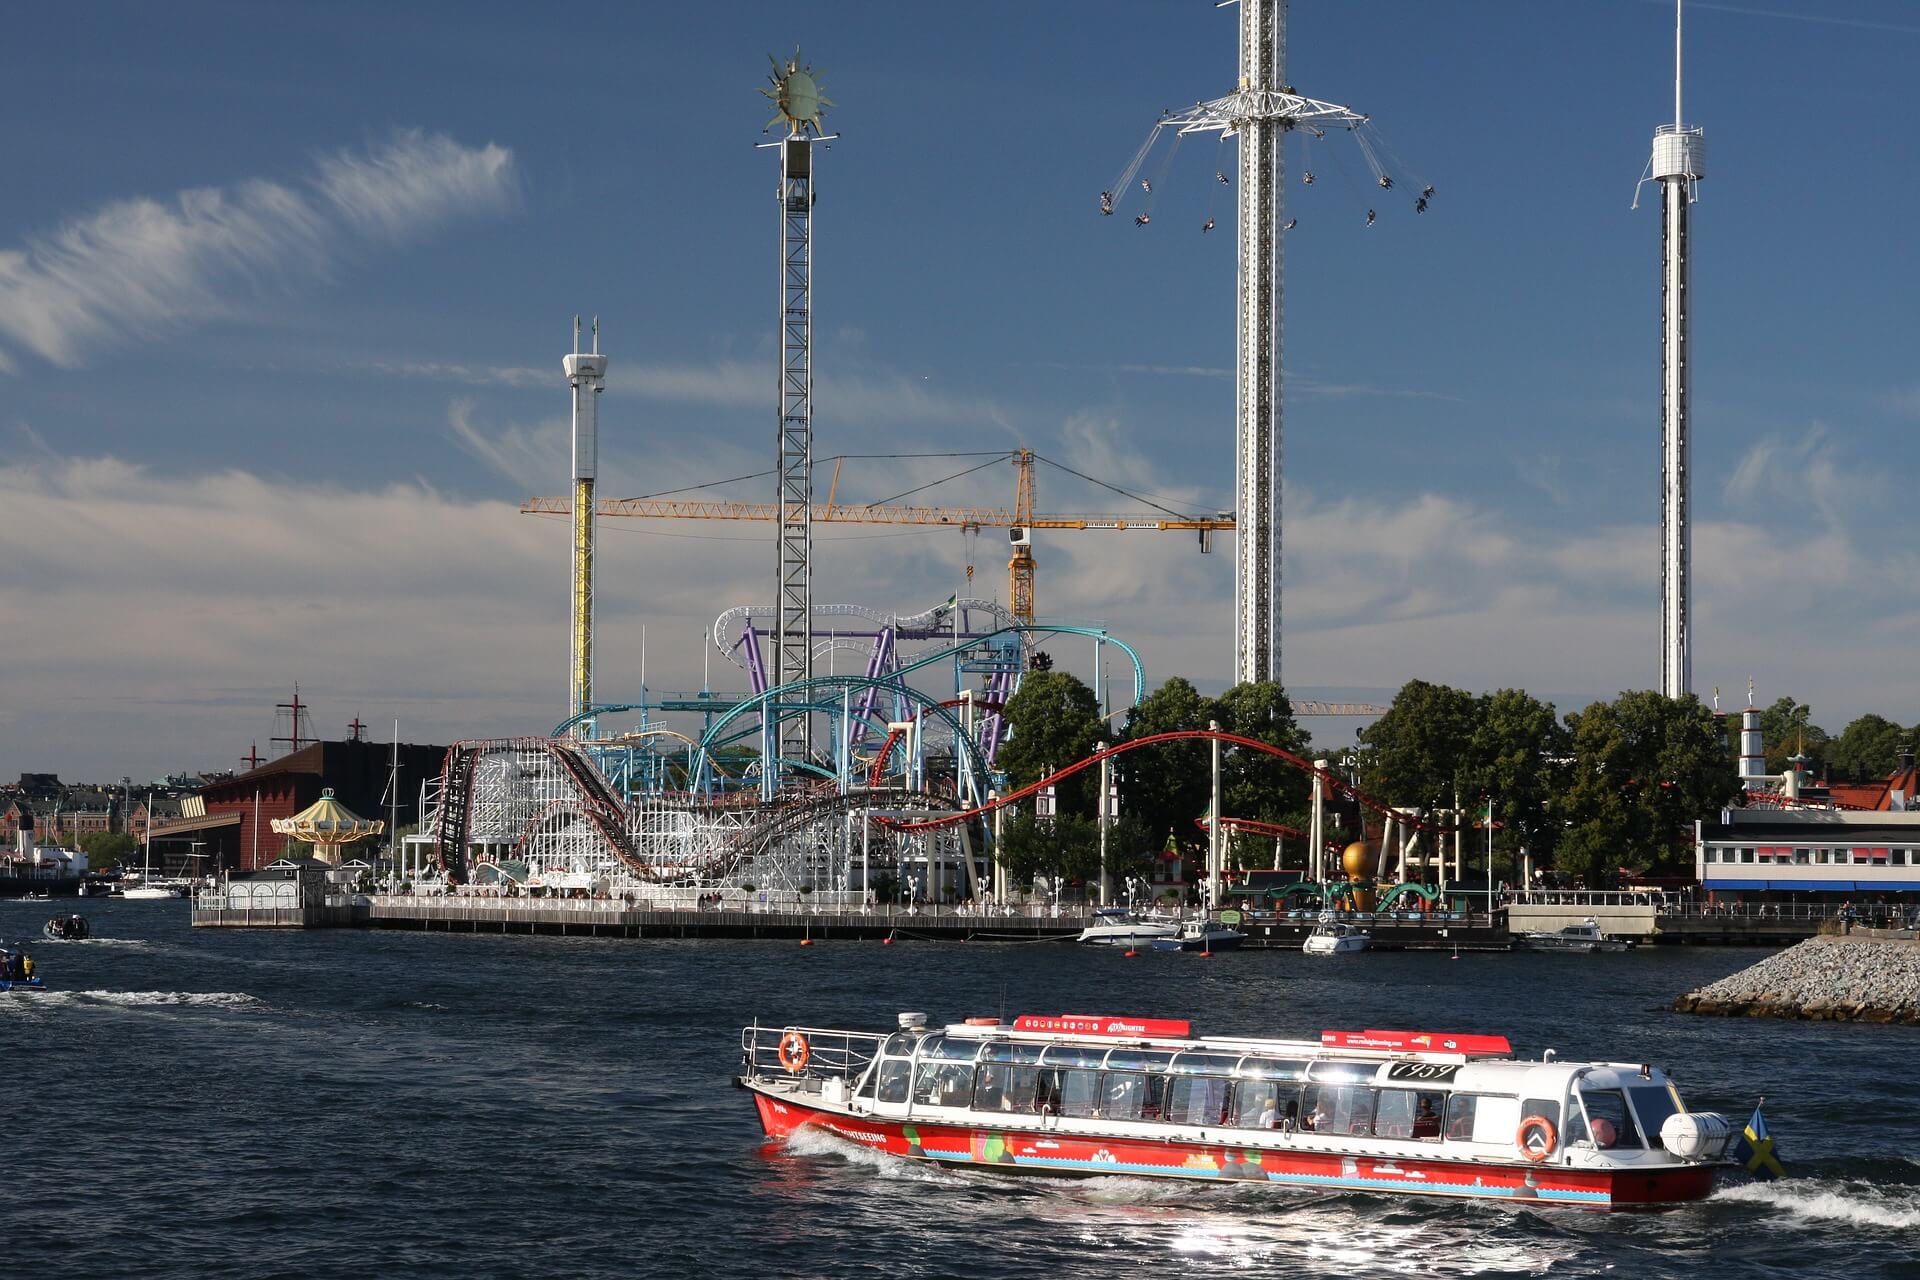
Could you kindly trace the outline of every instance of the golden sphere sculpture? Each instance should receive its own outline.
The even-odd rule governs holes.
[[[1349,881],[1356,882],[1371,879],[1373,872],[1373,858],[1364,842],[1357,841],[1347,845],[1341,854],[1341,863]]]

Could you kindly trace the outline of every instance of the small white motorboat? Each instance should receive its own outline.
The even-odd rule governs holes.
[[[1579,924],[1567,926],[1557,931],[1526,931],[1514,940],[1519,949],[1579,953],[1626,951],[1632,945],[1628,940],[1609,937],[1602,933],[1596,917],[1591,916]]]
[[[1094,922],[1082,930],[1076,940],[1082,944],[1134,947],[1150,943],[1155,939],[1176,937],[1182,925],[1177,919],[1155,916],[1140,917],[1127,907],[1098,908],[1094,913]]]
[[[1335,919],[1330,913],[1323,913],[1313,930],[1302,945],[1303,953],[1314,955],[1333,955],[1364,951],[1370,948],[1372,938],[1366,930]]]

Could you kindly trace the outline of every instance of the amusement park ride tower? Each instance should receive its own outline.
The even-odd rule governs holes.
[[[573,545],[570,716],[575,718],[574,737],[582,739],[592,737],[592,724],[583,718],[592,701],[592,655],[595,486],[597,471],[597,398],[604,386],[608,358],[598,352],[598,320],[592,321],[592,353],[580,352],[580,321],[576,315],[573,328],[573,351],[563,358],[563,370],[572,391],[572,443],[574,490],[572,497]]]
[[[821,135],[821,112],[833,103],[821,93],[815,71],[802,63],[798,49],[785,64],[774,58],[770,86],[761,90],[778,108],[770,125],[785,125],[787,135],[774,144],[782,161],[779,194],[781,225],[781,351],[776,495],[777,525],[776,637],[773,647],[773,684],[779,686],[812,678],[811,588],[812,458],[811,400],[813,144],[832,135]],[[805,761],[811,753],[811,716],[797,715],[780,719],[780,756]]]
[[[1281,353],[1283,325],[1281,224],[1284,216],[1284,138],[1293,129],[1356,128],[1368,119],[1344,106],[1297,96],[1285,82],[1285,0],[1240,0],[1239,85],[1234,93],[1164,117],[1159,126],[1180,133],[1238,134],[1238,245],[1236,395],[1236,471],[1235,678],[1237,682],[1281,680],[1281,461],[1282,419]]]
[[[1697,198],[1697,184],[1704,174],[1704,131],[1683,124],[1681,65],[1681,0],[1676,0],[1674,124],[1657,127],[1647,176],[1662,186],[1662,437],[1661,470],[1662,693],[1673,699],[1688,695],[1691,684],[1690,365],[1690,268],[1689,207]]]

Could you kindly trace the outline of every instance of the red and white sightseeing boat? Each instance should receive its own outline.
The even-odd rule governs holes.
[[[781,1138],[808,1124],[893,1156],[996,1171],[1257,1181],[1306,1188],[1516,1199],[1608,1209],[1648,1207],[1702,1199],[1709,1193],[1735,1131],[1723,1115],[1687,1112],[1669,1076],[1647,1065],[1516,1059],[1505,1037],[1398,1031],[1325,1032],[1318,1041],[1193,1036],[1186,1021],[1078,1015],[983,1018],[931,1029],[922,1014],[902,1014],[895,1034],[756,1025],[743,1030],[741,1086],[753,1093],[766,1135]]]

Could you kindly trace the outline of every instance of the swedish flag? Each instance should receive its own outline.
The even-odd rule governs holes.
[[[1735,1148],[1735,1159],[1742,1161],[1747,1171],[1762,1180],[1771,1180],[1785,1176],[1784,1168],[1774,1149],[1774,1143],[1767,1131],[1761,1108],[1757,1106]]]

